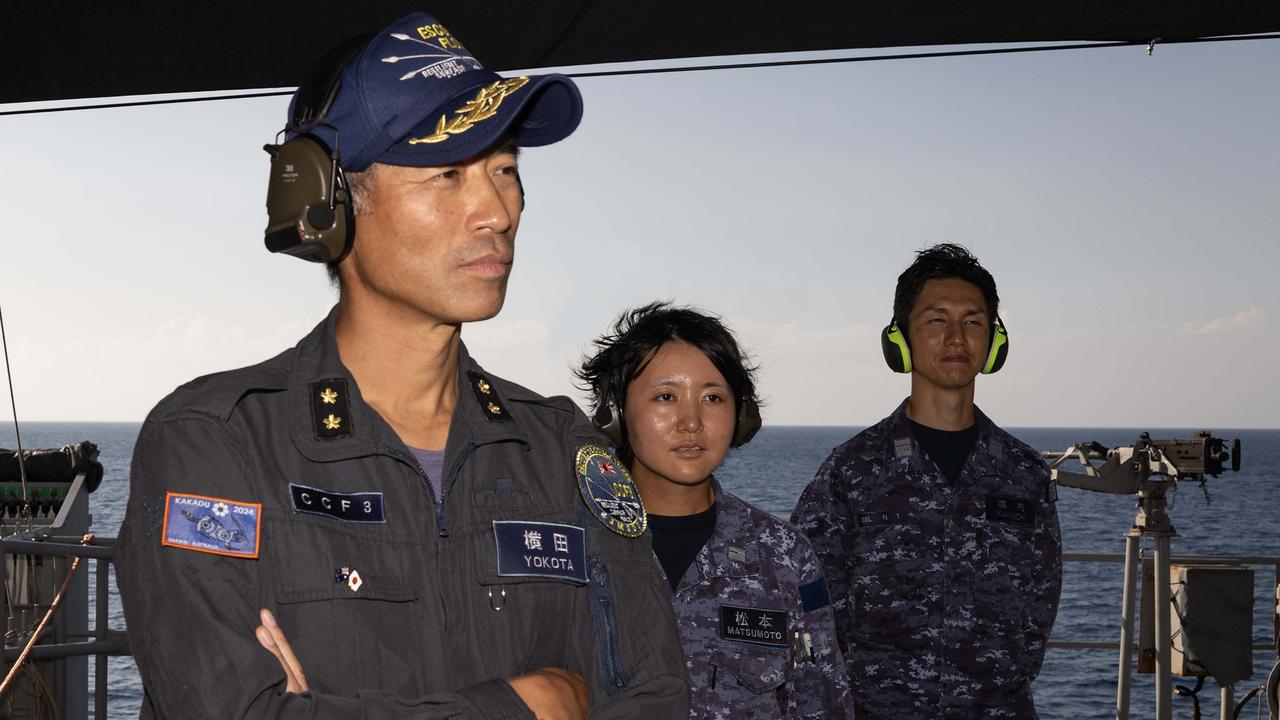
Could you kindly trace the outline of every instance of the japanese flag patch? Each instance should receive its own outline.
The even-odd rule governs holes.
[[[166,492],[162,545],[218,555],[255,559],[259,558],[259,546],[262,505],[200,495]]]

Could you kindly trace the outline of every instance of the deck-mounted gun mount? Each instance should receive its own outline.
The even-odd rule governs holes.
[[[1180,480],[1204,481],[1207,476],[1219,476],[1230,462],[1231,471],[1239,471],[1241,458],[1240,440],[1233,440],[1228,451],[1226,440],[1214,437],[1208,432],[1201,432],[1189,439],[1152,439],[1148,433],[1142,433],[1133,446],[1108,449],[1096,442],[1079,443],[1063,452],[1044,452],[1044,457],[1051,459],[1051,477],[1058,485],[1111,494],[1138,495],[1138,512],[1133,528],[1148,532],[1176,534],[1167,511],[1166,494]],[[1083,472],[1068,472],[1059,467],[1067,459],[1077,460],[1083,468]],[[1101,466],[1092,464],[1102,460]]]
[[[1117,688],[1116,720],[1128,720],[1139,543],[1142,537],[1153,538],[1155,640],[1156,644],[1156,720],[1172,720],[1170,561],[1170,540],[1176,533],[1167,507],[1167,493],[1181,480],[1205,481],[1206,477],[1221,475],[1229,461],[1231,471],[1239,471],[1241,457],[1240,440],[1233,440],[1228,451],[1226,441],[1205,431],[1186,439],[1152,439],[1148,433],[1142,433],[1134,446],[1107,448],[1095,442],[1079,443],[1062,452],[1045,452],[1053,481],[1064,486],[1111,494],[1137,495],[1137,517],[1126,535],[1120,661]],[[1059,468],[1068,459],[1077,460],[1084,470],[1070,473]]]

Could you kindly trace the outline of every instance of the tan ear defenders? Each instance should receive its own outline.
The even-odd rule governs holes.
[[[269,144],[263,148],[272,156],[266,204],[269,218],[263,242],[269,251],[286,253],[313,262],[337,262],[349,251],[354,236],[355,224],[350,195],[341,169],[336,127],[334,129],[335,147],[331,148],[310,130],[322,125],[339,88],[342,69],[368,39],[367,35],[349,39],[328,52],[317,64],[296,93],[292,118],[283,132],[296,134],[281,145]]]

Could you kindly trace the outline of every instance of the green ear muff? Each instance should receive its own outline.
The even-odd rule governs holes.
[[[910,373],[912,369],[910,349],[904,334],[895,322],[885,327],[881,334],[882,350],[886,363],[895,373]],[[999,371],[1007,360],[1009,349],[1009,340],[1007,331],[1001,319],[997,317],[992,335],[991,346],[981,374],[992,374]]]
[[[905,336],[895,322],[891,322],[882,332],[881,339],[884,358],[890,369],[898,373],[910,373],[912,368],[910,350]]]
[[[1000,370],[1007,360],[1009,349],[1009,341],[1007,331],[1001,319],[997,317],[992,337],[990,350],[986,363],[981,372],[985,374],[992,374]]]

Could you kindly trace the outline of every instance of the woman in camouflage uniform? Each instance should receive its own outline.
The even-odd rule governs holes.
[[[577,371],[594,400],[596,426],[608,434],[631,472],[646,507],[656,556],[672,588],[672,601],[691,679],[691,719],[712,720],[743,718],[851,718],[850,694],[834,632],[833,616],[820,566],[807,539],[790,525],[724,490],[713,475],[731,448],[747,443],[761,426],[753,374],[732,334],[718,319],[690,309],[657,303],[624,313],[609,333],[594,341],[598,351]]]

